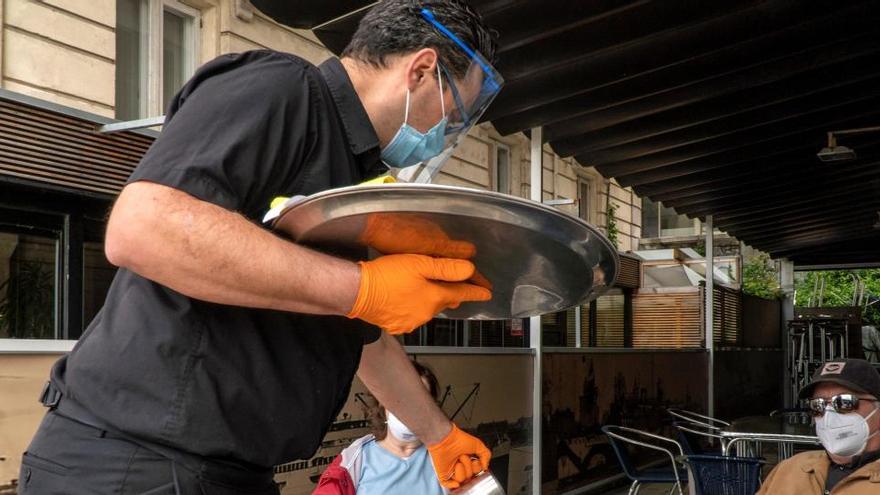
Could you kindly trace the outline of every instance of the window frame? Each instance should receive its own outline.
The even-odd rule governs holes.
[[[512,179],[511,174],[513,168],[511,164],[512,160],[511,148],[506,144],[495,141],[494,145],[492,169],[492,191],[499,192],[505,194],[511,194]],[[507,155],[506,173],[507,181],[505,190],[501,190],[499,182],[499,150],[504,150]]]
[[[166,11],[185,19],[184,36],[185,47],[183,57],[185,61],[187,78],[193,74],[200,58],[200,44],[202,19],[200,10],[176,0],[142,0],[142,14],[145,18],[140,26],[147,31],[146,46],[141,49],[146,61],[140,63],[141,68],[140,103],[138,119],[162,116],[170,102],[163,101],[164,85],[163,69],[164,61],[163,49],[164,35],[164,15]]]
[[[31,213],[37,216],[53,216],[59,219],[46,226],[59,231],[56,259],[56,273],[59,278],[56,284],[56,314],[55,339],[28,339],[0,338],[0,354],[58,354],[70,351],[81,336],[89,322],[83,321],[83,295],[84,267],[83,244],[85,239],[90,239],[103,230],[104,220],[111,204],[109,199],[94,197],[82,197],[46,191],[41,195],[35,195],[31,187],[18,187],[0,180],[0,186],[6,195],[0,202],[0,208]]]
[[[593,189],[593,181],[579,177],[577,181],[577,199],[578,217],[586,222],[591,223],[590,214],[592,210],[590,207],[590,194]],[[582,197],[582,188],[586,187],[586,197]]]

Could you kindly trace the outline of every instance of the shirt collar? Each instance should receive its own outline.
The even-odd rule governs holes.
[[[374,166],[379,157],[379,141],[375,131],[366,111],[363,106],[342,63],[336,58],[330,57],[318,67],[329,89],[342,122],[353,154],[358,155],[362,165],[366,167],[365,172]],[[360,155],[365,155],[365,159],[361,159]],[[374,154],[374,159],[367,159]]]
[[[852,461],[849,463],[841,465],[829,460],[833,466],[842,466],[846,469],[850,470],[854,470],[859,468],[867,464],[875,461],[880,460],[880,450],[867,453],[863,454],[859,456],[854,457]]]

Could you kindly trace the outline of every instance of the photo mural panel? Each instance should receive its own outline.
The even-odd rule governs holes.
[[[547,494],[561,493],[621,473],[615,454],[600,428],[607,424],[626,426],[674,436],[666,410],[674,407],[705,413],[707,390],[706,353],[676,352],[631,353],[545,353],[543,358],[542,465],[542,493]]]
[[[427,354],[411,356],[432,370],[439,380],[441,408],[464,430],[480,438],[492,451],[491,470],[504,486],[507,493],[513,495],[530,493],[531,479],[531,377],[532,357],[528,355],[473,355]],[[282,495],[303,495],[312,493],[322,472],[345,447],[355,440],[370,432],[369,415],[376,402],[359,380],[355,380],[347,402],[338,415],[317,452],[312,458],[276,466],[276,480],[281,486]]]

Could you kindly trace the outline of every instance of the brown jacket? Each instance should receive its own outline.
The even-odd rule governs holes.
[[[830,462],[824,450],[803,452],[783,462],[770,472],[757,495],[819,495],[823,494]],[[862,466],[862,467],[839,482],[830,493],[834,495],[880,495],[880,459]]]

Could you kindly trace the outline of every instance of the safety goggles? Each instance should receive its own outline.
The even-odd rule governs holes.
[[[439,67],[452,94],[456,109],[447,113],[447,123],[445,133],[443,152],[431,159],[409,167],[398,169],[394,175],[399,181],[429,183],[452,154],[454,149],[478,121],[504,85],[504,79],[480,53],[475,51],[435,18],[434,13],[424,7],[420,12],[421,16],[455,44],[470,57],[470,64],[463,78],[456,81],[446,67],[440,63]]]
[[[850,394],[846,393],[833,396],[829,398],[813,398],[808,400],[809,409],[814,417],[821,417],[829,406],[836,412],[844,414],[853,412],[858,409],[860,401],[864,400],[872,402],[877,402],[877,400],[871,397],[859,397],[854,394]]]

